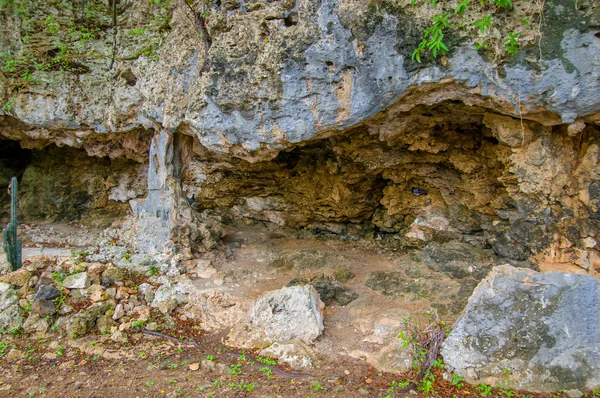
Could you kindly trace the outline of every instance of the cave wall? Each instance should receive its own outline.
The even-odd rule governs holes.
[[[185,195],[196,192],[198,214],[257,219],[288,226],[375,237],[386,235],[403,247],[420,247],[432,241],[463,240],[478,246],[492,247],[498,255],[515,262],[560,263],[594,271],[597,263],[598,215],[597,136],[600,119],[600,37],[600,6],[595,2],[545,1],[542,5],[518,1],[510,11],[494,13],[498,20],[489,34],[498,38],[518,28],[520,49],[511,57],[502,45],[478,51],[473,48],[473,34],[457,28],[448,30],[449,54],[419,64],[410,58],[434,12],[427,1],[411,6],[411,0],[320,0],[164,2],[118,1],[109,6],[105,1],[39,2],[25,0],[0,7],[0,25],[6,29],[0,40],[0,135],[38,153],[23,176],[24,213],[30,220],[100,220],[127,210],[127,199],[137,220],[138,241],[154,251],[169,239],[191,245],[214,247],[216,233],[202,229],[195,213],[190,213]],[[141,201],[143,173],[149,174],[146,190],[156,192]],[[174,171],[179,158],[186,159],[183,176]],[[438,2],[439,10],[452,12],[452,2]],[[467,15],[475,21],[485,8]],[[425,190],[427,195],[413,195],[413,188]],[[50,17],[55,24],[40,23]],[[49,149],[54,145],[73,149]]]
[[[404,248],[421,248],[432,242],[463,241],[482,248],[492,248],[500,260],[520,264],[527,260],[539,267],[554,264],[576,267],[595,273],[600,271],[600,256],[595,243],[600,239],[599,198],[597,190],[599,173],[598,164],[600,133],[597,127],[582,124],[578,130],[564,125],[550,127],[534,122],[504,116],[458,102],[447,101],[438,105],[417,107],[408,112],[387,111],[370,121],[341,134],[309,142],[280,153],[273,160],[251,163],[239,158],[215,154],[196,144],[195,152],[183,180],[187,195],[196,194],[196,209],[215,212],[231,219],[248,218],[298,228],[326,231],[342,235],[356,235],[362,238],[387,237],[392,244]]]
[[[19,210],[25,222],[65,222],[78,221],[87,225],[100,226],[110,225],[113,221],[122,219],[129,211],[129,200],[137,197],[144,196],[146,192],[147,165],[124,159],[115,159],[90,157],[84,151],[66,147],[57,147],[52,145],[43,149],[31,151],[31,162],[25,169],[20,181],[19,192]]]

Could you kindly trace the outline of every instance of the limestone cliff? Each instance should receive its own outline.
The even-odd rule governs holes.
[[[258,0],[186,1],[80,0],[71,2],[6,1],[0,10],[2,72],[0,76],[0,135],[37,153],[38,165],[57,155],[49,146],[70,146],[104,161],[102,181],[109,181],[103,194],[88,188],[75,218],[98,206],[124,210],[110,201],[134,199],[132,224],[139,248],[160,251],[168,240],[190,247],[213,247],[219,227],[204,228],[203,219],[251,218],[289,226],[386,239],[403,247],[422,247],[433,241],[461,240],[478,247],[492,247],[498,256],[511,261],[573,265],[591,272],[600,267],[600,176],[598,171],[600,106],[600,9],[594,2],[557,0],[539,3],[514,1],[514,10],[495,15],[499,22],[487,35],[501,45],[476,51],[472,41],[487,37],[459,27],[448,32],[449,53],[436,59],[425,55],[421,65],[410,58],[434,12],[425,1],[412,8],[410,0],[357,1],[353,0]],[[519,29],[521,48],[511,56],[502,45],[502,37]],[[133,162],[149,165],[146,193],[137,187],[144,173],[137,172]],[[442,2],[440,12],[454,10],[455,2]],[[184,195],[199,198],[192,212]],[[32,190],[26,177],[33,173],[24,168],[25,191]],[[471,13],[464,16],[469,24],[481,16]],[[412,188],[424,190],[426,195],[413,195]],[[94,168],[83,161],[75,167]],[[49,208],[47,217],[61,214]],[[106,194],[120,185],[119,194]],[[120,169],[128,177],[115,178]]]

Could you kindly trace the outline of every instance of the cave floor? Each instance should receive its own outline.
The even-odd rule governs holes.
[[[399,340],[397,336],[407,322],[426,321],[427,311],[436,308],[447,308],[461,287],[460,283],[430,269],[410,253],[403,253],[381,247],[376,241],[332,239],[294,230],[281,229],[258,222],[242,228],[232,228],[224,237],[222,247],[188,266],[188,276],[198,291],[218,291],[236,299],[240,310],[247,310],[250,303],[268,291],[278,289],[291,283],[309,283],[316,287],[326,304],[323,311],[325,331],[314,344],[313,368],[301,372],[302,377],[288,377],[252,363],[252,351],[244,361],[234,357],[227,345],[227,329],[200,330],[194,322],[184,316],[172,316],[176,324],[165,334],[197,340],[201,349],[129,330],[127,343],[117,343],[96,330],[75,340],[50,334],[36,336],[4,335],[0,347],[0,396],[131,397],[221,397],[246,396],[269,397],[305,397],[334,396],[355,397],[434,396],[447,397],[482,396],[475,386],[453,384],[445,379],[440,369],[434,369],[435,378],[430,391],[400,392],[396,384],[410,379],[415,375],[397,370]],[[67,257],[77,252],[93,249],[99,232],[76,225],[44,225],[27,226],[24,253],[25,259]],[[494,388],[489,396],[562,397],[566,394],[542,394],[522,393]],[[459,314],[448,311],[440,316],[450,326]],[[232,374],[231,365],[241,364],[242,374]],[[296,371],[278,365],[289,373]]]

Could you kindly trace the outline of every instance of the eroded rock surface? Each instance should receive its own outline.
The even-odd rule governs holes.
[[[308,344],[312,343],[323,331],[322,303],[316,291],[310,286],[292,286],[268,293],[253,303],[247,315],[246,320],[236,327],[229,336],[230,341],[238,346],[259,348],[267,347],[274,343],[286,343],[296,339]]]
[[[503,265],[495,268],[478,286],[469,301],[464,313],[455,324],[451,333],[443,344],[442,355],[446,364],[470,382],[494,385],[504,377],[516,388],[537,391],[551,391],[570,389],[591,390],[600,386],[600,376],[597,371],[600,366],[600,338],[598,332],[600,328],[600,281],[590,276],[559,273],[542,274],[534,271]],[[506,375],[502,376],[503,369],[507,369]]]

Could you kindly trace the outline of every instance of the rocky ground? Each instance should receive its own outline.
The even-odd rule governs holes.
[[[79,226],[27,226],[29,247],[24,250],[26,260],[22,270],[0,276],[0,325],[4,334],[0,346],[0,396],[76,396],[80,397],[121,396],[380,396],[515,396],[507,377],[499,376],[495,387],[473,387],[435,366],[426,384],[412,386],[412,392],[401,391],[404,385],[417,376],[410,353],[397,335],[411,331],[419,323],[426,326],[435,312],[446,325],[453,324],[474,289],[495,262],[489,252],[452,243],[413,253],[401,253],[378,244],[378,240],[342,240],[300,231],[275,228],[261,222],[232,230],[225,238],[223,246],[198,260],[181,264],[148,260],[127,252],[107,230],[102,237]],[[252,322],[244,322],[269,292],[294,285],[313,285],[322,316],[322,334],[303,339],[311,321],[301,320],[299,337],[291,343],[265,349],[251,344]],[[50,237],[59,235],[67,243],[85,242],[87,246],[52,247]],[[528,394],[522,396],[568,396],[563,394]],[[156,331],[164,336],[151,335],[143,331]]]

